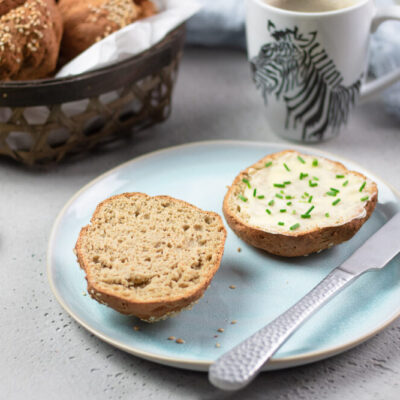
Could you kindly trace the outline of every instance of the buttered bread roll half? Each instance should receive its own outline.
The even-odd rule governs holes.
[[[362,174],[345,168],[342,164],[325,158],[308,155],[289,150],[269,155],[259,161],[239,174],[234,181],[224,199],[223,211],[229,225],[240,238],[251,245],[276,255],[291,257],[311,254],[348,240],[357,232],[370,216],[376,205],[378,194],[377,185]]]
[[[2,0],[0,4],[0,80],[27,80],[44,78],[50,76],[56,68],[62,33],[62,19],[54,0]]]

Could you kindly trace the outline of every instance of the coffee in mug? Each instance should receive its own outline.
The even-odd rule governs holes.
[[[337,10],[349,7],[355,5],[360,0],[263,0],[268,4],[274,7],[292,11],[301,12],[324,12]]]

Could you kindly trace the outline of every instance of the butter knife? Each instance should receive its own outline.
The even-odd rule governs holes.
[[[314,313],[343,289],[364,273],[373,269],[381,269],[400,252],[400,213],[398,213],[372,236],[342,264],[336,268],[324,279],[297,303],[270,323],[239,344],[216,360],[211,366],[209,372],[209,379],[212,384],[220,389],[232,391],[243,388],[253,380],[263,366],[298,328]]]

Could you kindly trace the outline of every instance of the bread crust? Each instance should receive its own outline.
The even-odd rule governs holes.
[[[253,168],[259,168],[268,162],[279,158],[286,153],[295,152],[292,150],[287,150],[280,152],[268,155],[244,170],[236,177],[225,196],[223,204],[223,213],[228,224],[238,237],[247,243],[257,248],[261,249],[278,256],[290,257],[303,256],[318,252],[348,240],[352,238],[369,218],[374,210],[378,197],[378,192],[376,184],[372,182],[373,188],[373,193],[365,206],[366,213],[364,217],[353,219],[341,225],[329,226],[311,230],[298,232],[294,231],[283,234],[277,233],[272,233],[252,226],[244,222],[235,215],[230,206],[230,202],[234,195],[234,191],[242,184],[242,179],[249,175],[249,171]],[[348,172],[349,170],[342,164],[336,161],[328,160],[336,165],[338,169]],[[362,174],[352,170],[351,172],[365,179],[368,179]],[[317,157],[321,159],[325,157]]]
[[[59,0],[59,8],[61,12],[64,24],[64,33],[61,46],[61,51],[64,61],[70,60],[78,55],[95,43],[112,33],[135,21],[152,15],[156,13],[155,5],[150,1],[144,1],[136,2],[132,0],[88,0],[84,1],[78,0]]]
[[[45,78],[51,75],[56,68],[62,33],[62,22],[61,15],[54,0],[7,0],[0,3],[0,80],[24,80]]]
[[[117,295],[110,290],[106,290],[96,285],[84,256],[82,249],[82,242],[90,225],[83,227],[80,232],[75,248],[75,252],[79,265],[86,272],[87,290],[91,297],[101,303],[110,307],[123,314],[136,316],[139,318],[148,322],[154,322],[177,313],[183,309],[189,308],[202,297],[219,267],[223,255],[225,242],[227,233],[221,217],[216,213],[208,211],[204,211],[189,203],[167,196],[154,196],[157,198],[179,203],[210,216],[215,217],[219,220],[222,230],[223,237],[219,248],[216,257],[213,267],[206,276],[201,286],[189,291],[183,296],[168,296],[168,298],[160,298],[155,301],[135,301],[127,299]],[[134,193],[125,193],[113,196],[99,203],[91,219],[91,224],[102,208],[114,199],[124,197],[135,197],[152,198],[144,193],[132,192]]]

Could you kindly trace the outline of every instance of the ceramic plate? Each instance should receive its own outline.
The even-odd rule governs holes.
[[[118,193],[138,191],[153,195],[168,195],[185,200],[203,209],[220,213],[226,189],[238,172],[269,153],[280,151],[288,147],[270,143],[226,141],[192,143],[159,151],[137,158],[118,167],[101,176],[84,187],[66,204],[54,224],[48,248],[48,275],[53,292],[64,309],[85,328],[108,343],[137,356],[167,365],[196,370],[204,370],[223,353],[249,336],[289,308],[343,261],[394,214],[400,209],[399,195],[380,179],[356,164],[317,150],[291,145],[289,147],[306,153],[310,152],[343,162],[348,168],[358,170],[377,182],[379,190],[379,203],[371,218],[351,241],[315,255],[291,259],[270,256],[245,244],[228,229],[228,236],[221,266],[205,295],[191,311],[185,311],[176,317],[153,324],[145,324],[134,317],[124,316],[92,300],[86,293],[86,281],[72,251],[81,227],[88,223],[96,205],[102,200]],[[346,289],[304,324],[276,354],[264,369],[275,369],[304,364],[331,356],[359,344],[381,330],[400,315],[400,256],[382,270],[367,273]],[[168,340],[171,335],[186,342],[181,344]]]

